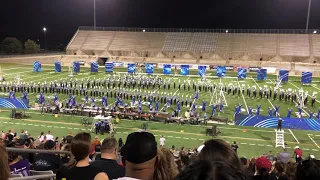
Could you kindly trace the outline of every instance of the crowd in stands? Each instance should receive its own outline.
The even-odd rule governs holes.
[[[255,158],[238,157],[237,152],[239,147],[234,141],[231,145],[220,139],[212,139],[207,141],[202,145],[195,149],[186,150],[183,146],[178,150],[173,146],[169,149],[165,148],[165,137],[161,136],[158,145],[154,135],[148,132],[136,132],[129,134],[125,142],[120,137],[119,141],[112,137],[101,140],[97,137],[92,138],[90,133],[83,132],[79,133],[74,136],[70,133],[65,137],[60,140],[49,132],[40,134],[37,138],[33,138],[28,132],[23,130],[18,134],[11,131],[1,133],[0,146],[0,180],[7,180],[14,174],[20,174],[24,176],[31,176],[30,171],[34,170],[39,171],[54,171],[57,180],[93,180],[106,180],[110,179],[127,180],[141,179],[146,180],[257,180],[320,180],[320,161],[316,160],[314,156],[303,156],[300,148],[296,147],[293,154],[296,160],[292,160],[290,153],[286,149],[277,155],[273,155],[272,151],[259,157]],[[19,152],[6,150],[7,147],[30,149],[43,149],[49,151],[60,150],[71,152],[68,154],[40,153]]]

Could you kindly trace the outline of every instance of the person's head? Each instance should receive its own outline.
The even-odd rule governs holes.
[[[51,130],[50,132],[49,130],[47,134],[51,134]]]
[[[45,133],[43,132],[41,132],[40,135],[41,136]]]
[[[141,179],[153,179],[154,174],[156,166],[158,160],[157,153],[157,143],[153,134],[146,132],[135,132],[128,135],[126,142],[124,146],[121,151],[123,156],[123,159],[126,170],[126,176]]]
[[[162,148],[158,150],[158,155],[159,159],[156,166],[157,167],[154,175],[154,179],[161,180],[166,180],[173,179],[177,176],[179,172],[176,164],[174,160],[174,158],[172,154],[169,150]]]
[[[0,170],[1,168],[0,175],[0,179],[7,180],[10,176],[9,166],[8,161],[8,155],[6,150],[4,146],[0,145]]]
[[[287,179],[292,180],[296,179],[297,165],[298,164],[291,162],[289,162],[285,165],[287,166],[286,169],[285,173],[287,178]]]
[[[272,166],[271,162],[264,156],[262,156],[256,159],[255,170],[256,171],[258,175],[264,176],[268,176]]]
[[[302,163],[298,164],[297,169],[296,175],[296,179],[303,180],[315,180],[320,179],[320,170],[319,172],[320,166],[320,160],[312,159],[308,160],[302,161]]]
[[[208,159],[213,163],[217,162],[218,161],[223,162],[236,168],[237,169],[241,169],[241,164],[239,159],[237,155],[234,150],[230,147],[231,146],[224,141],[219,139],[212,139],[210,140],[209,140],[204,143],[204,147],[201,150],[199,154],[199,159],[202,160],[208,160]]]
[[[56,147],[56,143],[54,141],[50,140],[46,141],[44,145],[44,149],[49,150],[54,150]]]
[[[174,151],[175,147],[173,144],[171,148],[172,149],[173,149]]]
[[[111,137],[107,137],[109,138],[104,139],[102,144],[101,147],[101,154],[102,152],[101,157],[104,158],[109,159],[113,159],[115,160],[117,156],[118,151],[117,147],[118,149],[118,144],[116,139]]]
[[[274,168],[275,172],[280,178],[280,176],[284,176],[285,175],[286,165],[285,163],[278,161],[276,163],[275,161]]]
[[[244,168],[248,168],[249,166],[249,162],[247,158],[243,157],[240,158],[240,159],[242,167]]]
[[[186,167],[182,170],[176,178],[176,180],[228,180],[241,180],[245,179],[244,175],[240,171],[236,169],[232,166],[220,161],[213,163],[209,161],[203,160],[197,160]]]
[[[236,145],[238,143],[235,141],[233,141],[233,144]]]
[[[269,155],[272,155],[272,151],[269,151]]]
[[[70,152],[71,150],[71,145],[70,144],[66,144],[61,147],[61,151],[66,151]],[[65,154],[60,156],[69,157],[71,157],[69,155]]]
[[[89,162],[89,156],[91,148],[91,136],[89,133],[81,132],[82,133],[78,133],[74,138],[71,144],[71,152],[73,156],[74,159],[67,165],[70,167],[74,167],[79,161],[88,160]]]

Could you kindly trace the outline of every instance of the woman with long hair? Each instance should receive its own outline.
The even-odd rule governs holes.
[[[159,159],[157,162],[156,167],[157,167],[155,172],[154,175],[154,179],[157,180],[169,180],[173,179],[177,176],[179,172],[176,164],[174,160],[173,154],[168,150],[163,148],[159,149],[158,150],[158,155]]]
[[[56,177],[57,180],[67,179],[68,180],[76,180],[80,179],[85,180],[107,180],[109,179],[107,175],[101,170],[90,165],[89,162],[89,156],[91,148],[91,136],[89,133],[81,132],[83,133],[78,133],[74,138],[71,144],[71,152],[73,157],[67,165],[58,170]]]
[[[0,170],[1,168],[0,173],[0,179],[3,180],[8,180],[8,179],[10,176],[8,161],[8,155],[6,150],[4,146],[0,145]]]

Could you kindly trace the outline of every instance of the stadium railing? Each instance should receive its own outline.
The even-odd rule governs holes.
[[[51,179],[55,179],[56,175],[57,174],[49,174],[47,175],[39,175],[31,176],[19,177],[9,178],[9,180],[44,180],[44,179],[46,180]]]
[[[307,33],[305,29],[192,29],[172,28],[144,28],[134,27],[130,28],[124,27],[96,27],[96,29],[94,27],[90,26],[81,26],[77,29],[81,30],[85,30],[92,31],[97,30],[95,31],[119,31],[140,32],[203,32],[224,33],[251,33],[272,34],[312,34],[315,32],[320,32],[319,29],[309,29]]]

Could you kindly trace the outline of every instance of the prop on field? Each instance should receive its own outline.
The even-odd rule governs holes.
[[[171,74],[171,64],[164,64],[163,67],[163,74]]]
[[[216,71],[216,75],[221,78],[221,77],[225,77],[226,70],[226,66],[218,66]]]
[[[75,73],[79,73],[80,71],[80,63],[78,61],[74,61],[73,64],[73,72]]]
[[[154,72],[154,64],[150,63],[146,63],[145,70],[147,74],[153,74]]]
[[[136,71],[136,64],[128,64],[128,73],[135,73]]]
[[[74,75],[73,71],[74,72],[73,70],[75,69],[73,67],[69,66],[69,71],[68,69],[69,73],[69,77],[73,77]]]
[[[33,67],[33,71],[36,72],[41,72],[42,71],[42,67],[41,62],[37,61],[35,61]]]
[[[257,72],[257,80],[266,80],[267,78],[267,69],[259,69]]]
[[[206,75],[206,66],[198,66],[198,75],[202,77]]]
[[[99,72],[98,71],[99,64],[96,62],[91,62],[90,66],[91,65],[90,71],[91,69],[91,72],[95,73]]]
[[[275,87],[278,89],[279,89],[279,88],[281,84],[281,83],[286,82],[288,82],[289,78],[289,71],[287,70],[280,70],[279,73]]]
[[[61,62],[56,61],[55,64],[55,72],[61,72]]]
[[[20,78],[20,74],[19,73],[15,75],[17,76],[14,77],[14,80],[15,84],[20,85],[22,82],[21,83],[22,79]]]
[[[238,68],[238,79],[245,79],[246,77],[247,69],[245,68]]]
[[[303,85],[308,84],[310,84],[312,81],[312,72],[302,72],[301,82]]]
[[[243,126],[247,126],[265,128],[271,128],[275,129],[278,127],[278,123],[279,117],[273,117],[257,115],[249,115],[239,114],[235,116],[235,125]],[[320,124],[320,119],[313,117],[315,118],[291,118],[283,117],[282,120],[283,120],[282,125],[282,129],[290,129],[307,130],[311,130],[320,131],[320,127],[319,126],[315,126],[315,124]]]
[[[108,72],[112,73],[113,71],[114,64],[111,62],[106,62],[105,65],[105,72],[107,72],[110,73]]]
[[[183,75],[189,75],[189,65],[181,65],[181,69],[180,74]]]

